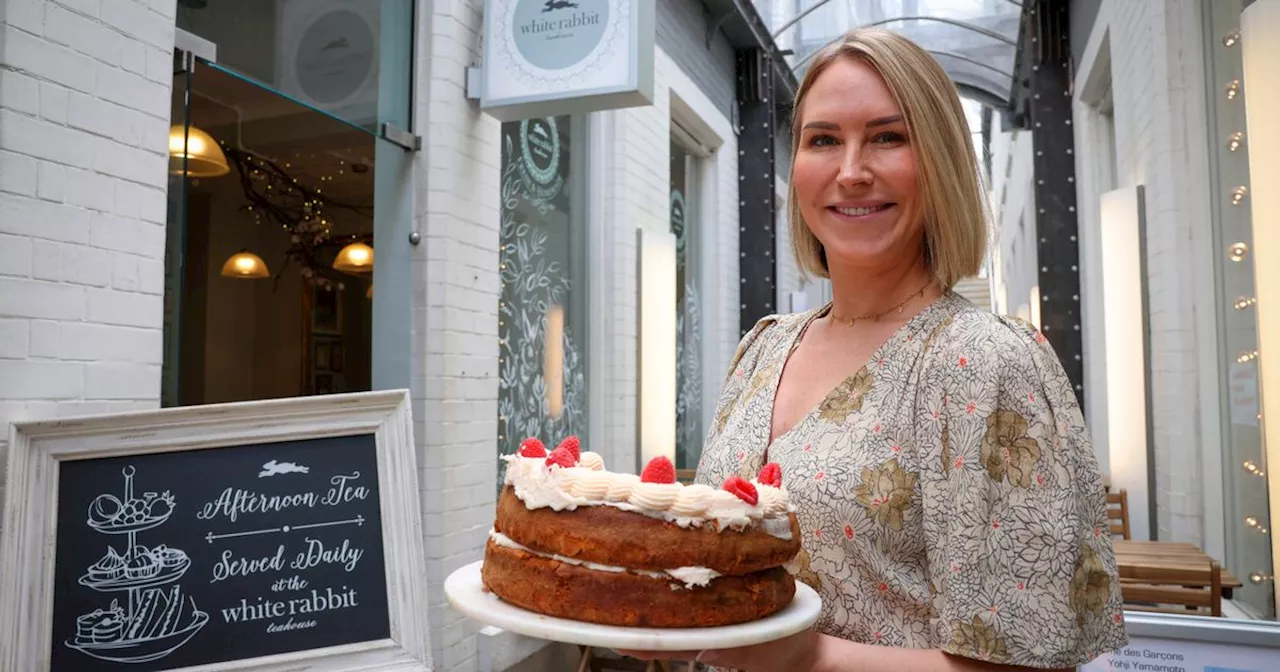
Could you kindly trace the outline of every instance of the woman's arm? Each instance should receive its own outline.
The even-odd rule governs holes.
[[[1042,669],[987,663],[947,654],[938,649],[914,649],[867,645],[809,631],[764,644],[727,649],[701,651],[666,652],[619,651],[624,655],[639,659],[695,660],[714,666],[758,672],[1046,672]],[[1051,672],[1072,672],[1072,668],[1059,668]]]
[[[997,671],[1001,672],[1042,671],[1035,668],[992,664],[950,655],[938,649],[919,649],[895,648],[862,644],[825,635],[819,635],[814,663],[808,669],[812,672],[977,672]],[[1059,668],[1056,672],[1072,672],[1072,668]]]

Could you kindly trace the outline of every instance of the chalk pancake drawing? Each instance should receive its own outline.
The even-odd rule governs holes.
[[[127,546],[122,554],[109,544],[104,556],[88,568],[78,583],[97,591],[125,593],[123,597],[113,598],[109,606],[77,617],[76,636],[66,641],[67,646],[99,659],[122,663],[145,663],[163,658],[187,643],[209,620],[208,614],[199,610],[190,596],[183,593],[177,582],[191,566],[191,560],[184,551],[160,544],[150,548],[137,543],[136,533],[163,525],[174,512],[175,500],[168,490],[162,493],[146,492],[138,499],[133,492],[134,466],[122,468],[125,484],[123,501],[110,494],[99,495],[89,506],[87,525],[102,534],[127,535]]]

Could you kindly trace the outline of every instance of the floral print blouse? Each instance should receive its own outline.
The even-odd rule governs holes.
[[[874,353],[868,364],[842,382],[789,431],[769,443],[775,393],[785,364],[808,324],[830,308],[762,319],[740,343],[719,399],[695,480],[715,486],[732,474],[753,478],[767,461],[779,463],[802,530],[802,552],[787,569],[820,594],[824,606],[816,628],[823,633],[863,643],[936,650],[993,663],[1039,667],[1073,667],[1126,644],[1122,602],[1099,471],[1070,382],[1045,337],[1028,324],[979,309],[965,299],[949,292],[915,316]]]

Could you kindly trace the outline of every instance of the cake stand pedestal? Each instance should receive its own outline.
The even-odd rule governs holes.
[[[687,651],[732,648],[774,641],[800,632],[814,625],[821,612],[821,599],[809,585],[797,582],[795,598],[786,608],[761,620],[736,625],[701,628],[645,628],[603,625],[547,616],[526,610],[506,602],[484,589],[481,578],[481,560],[454,571],[445,581],[444,590],[449,603],[464,615],[476,621],[531,637],[567,643],[621,650],[646,651]]]

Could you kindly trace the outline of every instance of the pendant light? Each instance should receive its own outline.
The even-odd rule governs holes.
[[[230,170],[226,157],[216,141],[206,132],[194,126],[173,125],[170,130],[169,147],[169,172],[173,175],[185,175],[193,178],[216,177],[227,174]]]
[[[333,268],[342,272],[354,274],[364,274],[372,271],[374,260],[374,249],[363,242],[356,241],[347,245],[339,251],[333,263]]]
[[[270,273],[264,261],[257,255],[247,250],[242,250],[227,259],[222,268],[221,275],[225,277],[248,279],[261,279],[270,277]]]

